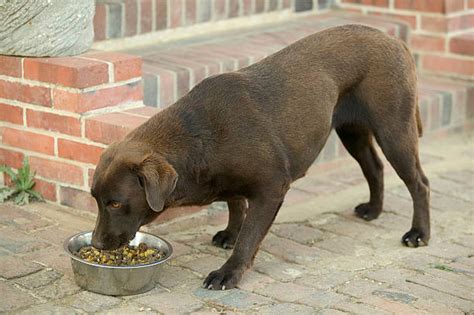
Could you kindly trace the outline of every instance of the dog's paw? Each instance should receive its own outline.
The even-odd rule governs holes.
[[[355,211],[356,216],[363,219],[367,221],[370,221],[375,219],[379,216],[382,211],[381,207],[374,206],[369,203],[362,203],[355,207],[354,211]]]
[[[401,241],[405,246],[410,247],[428,246],[429,236],[417,229],[413,228],[411,230],[404,234]]]
[[[228,269],[223,267],[223,268],[211,272],[206,278],[203,283],[203,287],[212,290],[225,290],[235,288],[238,283],[242,277],[243,271],[239,269]]]
[[[230,232],[226,230],[222,230],[215,234],[212,240],[212,244],[215,246],[220,247],[225,249],[229,249],[233,248],[236,240],[237,236]]]

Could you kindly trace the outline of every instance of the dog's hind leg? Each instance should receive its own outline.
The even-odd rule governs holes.
[[[368,183],[370,192],[370,199],[368,203],[363,203],[354,208],[356,215],[368,221],[372,220],[378,217],[382,211],[383,201],[383,191],[384,187],[383,180],[383,165],[375,150],[372,141],[373,134],[366,128],[360,125],[346,124],[336,128],[337,133],[346,149],[359,164]]]
[[[234,247],[235,242],[240,231],[245,215],[247,204],[245,199],[228,200],[227,202],[229,211],[229,219],[228,224],[225,230],[220,231],[214,235],[212,241],[213,245],[226,249],[230,249]]]
[[[418,132],[415,114],[408,117],[397,117],[392,114],[392,119],[385,121],[383,125],[378,126],[377,131],[375,136],[385,155],[395,170],[398,175],[403,181],[407,187],[413,200],[414,213],[411,228],[402,238],[402,243],[411,247],[417,247],[423,245],[427,245],[430,238],[430,217],[429,213],[430,193],[429,182],[421,167],[418,154]],[[387,108],[397,108],[388,106]]]

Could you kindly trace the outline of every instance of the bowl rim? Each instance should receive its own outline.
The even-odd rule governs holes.
[[[93,231],[83,231],[85,232],[80,232],[73,235],[67,238],[63,243],[63,248],[67,255],[72,259],[78,262],[92,266],[101,268],[114,269],[121,269],[125,270],[130,269],[138,269],[152,267],[161,264],[165,262],[171,258],[173,253],[173,248],[171,244],[166,240],[161,237],[155,235],[150,233],[139,231],[136,233],[146,234],[157,238],[168,246],[169,250],[168,254],[162,259],[153,263],[149,264],[144,264],[128,266],[123,266],[103,265],[96,263],[89,262],[76,256],[70,251],[68,246],[70,241],[75,238],[89,233],[93,233]]]

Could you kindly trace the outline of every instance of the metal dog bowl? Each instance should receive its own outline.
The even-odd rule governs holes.
[[[135,237],[130,243],[130,245],[137,245],[142,242],[146,243],[148,246],[156,248],[164,253],[164,257],[159,261],[149,264],[129,266],[117,266],[101,265],[83,260],[73,254],[83,247],[91,245],[92,232],[82,232],[67,239],[64,243],[64,248],[67,254],[70,256],[75,280],[78,285],[84,289],[101,294],[117,296],[139,294],[151,290],[155,285],[155,275],[159,270],[160,266],[171,257],[172,251],[172,245],[163,239],[148,233],[141,232],[137,232]]]

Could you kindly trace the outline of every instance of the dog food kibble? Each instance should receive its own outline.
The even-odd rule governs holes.
[[[105,265],[120,266],[126,266],[148,264],[158,261],[163,257],[163,253],[158,250],[159,249],[148,247],[145,243],[141,243],[137,246],[128,245],[114,250],[100,250],[90,246],[82,247],[79,251],[75,253],[76,256],[89,262]]]

